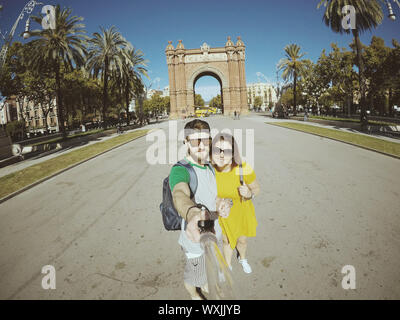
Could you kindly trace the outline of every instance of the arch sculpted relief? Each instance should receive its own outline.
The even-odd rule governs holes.
[[[210,54],[207,53],[200,55],[189,55],[185,56],[185,63],[203,62],[222,61],[227,61],[227,55],[224,53],[214,53]]]
[[[181,39],[175,49],[170,41],[166,49],[166,53],[169,76],[171,110],[170,117],[174,119],[181,118],[194,115],[194,86],[196,81],[203,75],[209,75],[214,77],[220,82],[224,114],[231,115],[236,111],[245,114],[248,112],[246,83],[245,72],[245,46],[239,36],[236,45],[232,42],[229,36],[225,47],[211,48],[206,42],[198,49],[185,49]]]

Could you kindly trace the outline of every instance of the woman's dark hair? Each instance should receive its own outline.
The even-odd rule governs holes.
[[[231,169],[235,168],[236,167],[241,164],[242,164],[242,160],[240,155],[240,151],[235,139],[234,138],[231,134],[225,133],[218,133],[214,138],[212,142],[212,148],[210,148],[210,159],[212,159],[213,155],[213,148],[216,144],[217,142],[221,141],[225,141],[229,142],[232,146],[232,162]]]

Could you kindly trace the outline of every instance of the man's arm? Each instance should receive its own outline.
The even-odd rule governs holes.
[[[191,200],[190,196],[191,192],[188,184],[184,182],[179,182],[181,183],[176,184],[172,192],[172,196],[174,205],[177,211],[183,219],[187,220],[187,222],[191,220],[196,215],[200,214],[201,210],[197,208],[191,208],[188,213],[188,209],[196,204]],[[187,218],[186,216],[187,213]]]

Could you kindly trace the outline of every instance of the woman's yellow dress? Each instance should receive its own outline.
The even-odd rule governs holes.
[[[231,247],[233,250],[236,246],[238,238],[242,236],[251,237],[256,237],[256,228],[258,224],[256,219],[254,206],[251,200],[243,200],[241,201],[238,189],[240,186],[240,181],[239,166],[228,172],[220,172],[216,171],[216,179],[219,198],[229,198],[233,200],[233,205],[227,218],[223,218],[219,217],[219,223],[223,232],[228,238]],[[255,172],[248,163],[243,163],[243,181],[248,185],[254,182],[256,178]]]

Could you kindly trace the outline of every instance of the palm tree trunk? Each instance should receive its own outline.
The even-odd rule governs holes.
[[[42,112],[44,116],[44,122],[45,130],[48,134],[49,133],[48,124],[47,118],[49,113],[50,104],[48,104],[49,108],[48,106],[47,111],[43,111],[45,110],[42,108]]]
[[[297,73],[298,72],[294,71],[294,116],[298,115],[297,114]]]
[[[129,104],[129,88],[128,84],[126,84],[125,91],[125,100],[126,106],[127,120],[127,124],[128,126],[130,125],[130,121]]]
[[[57,115],[59,122],[59,129],[61,132],[64,139],[65,139],[67,135],[64,123],[64,113],[62,101],[61,84],[60,66],[58,62],[57,61],[55,66],[56,84],[57,104]]]
[[[108,60],[106,57],[105,64],[103,90],[103,108],[102,112],[103,116],[103,129],[106,129],[106,117],[107,101],[107,97],[108,79]]]
[[[351,113],[351,99],[349,95],[347,98],[347,108],[348,116],[350,119]]]
[[[364,64],[362,56],[362,46],[361,41],[359,35],[358,29],[354,29],[353,32],[356,48],[357,61],[359,70],[359,82],[361,98],[360,101],[360,106],[361,110],[360,121],[362,125],[363,126],[367,124],[366,109],[366,84],[364,72]]]
[[[393,93],[392,88],[389,88],[389,94],[388,98],[389,108],[389,116],[392,117],[393,117],[393,112],[394,110],[393,105],[392,101],[393,103],[392,97],[393,99]]]

